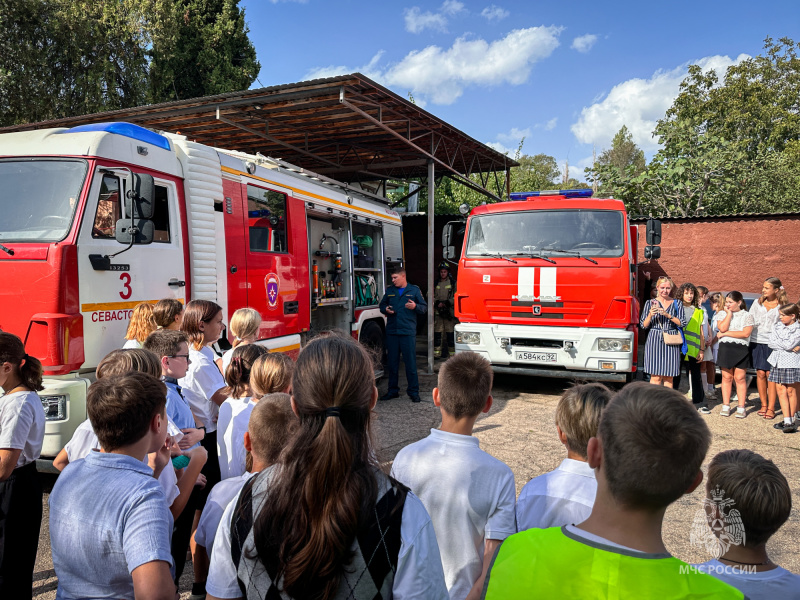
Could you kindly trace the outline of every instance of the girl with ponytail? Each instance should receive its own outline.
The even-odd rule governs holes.
[[[761,404],[758,415],[768,419],[772,419],[776,416],[774,411],[778,392],[775,381],[769,381],[769,374],[772,368],[767,360],[773,351],[769,346],[771,333],[779,321],[780,307],[789,303],[788,297],[780,280],[776,277],[770,277],[765,280],[762,287],[762,296],[752,304],[749,311],[754,319],[754,326],[749,347],[751,355],[751,363],[757,374],[757,387]]]
[[[247,430],[250,416],[254,407],[260,396],[256,398],[251,386],[251,372],[255,363],[263,356],[269,353],[265,347],[255,344],[247,344],[234,349],[230,363],[225,373],[225,379],[227,384],[226,393],[229,396],[220,407],[217,425],[218,430],[217,445],[221,480],[244,475],[246,468],[246,452],[244,446],[244,434]]]
[[[207,586],[208,598],[269,598],[326,600],[382,597],[448,599],[434,528],[421,502],[403,486],[383,473],[378,465],[372,435],[371,411],[378,398],[372,363],[364,348],[347,336],[329,335],[315,338],[299,354],[292,380],[292,406],[300,424],[277,464],[248,481],[237,500],[228,505],[215,540]]]
[[[36,358],[28,355],[20,338],[10,333],[0,331],[0,381],[4,394],[0,399],[0,598],[32,598],[32,581],[42,516],[42,490],[36,467],[42,446],[46,419],[40,398],[36,392],[42,390],[42,363]]]

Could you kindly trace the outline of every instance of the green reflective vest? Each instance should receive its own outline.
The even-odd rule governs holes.
[[[687,346],[687,350],[686,357],[691,356],[697,359],[702,353],[704,340],[702,330],[703,313],[702,309],[694,308],[693,314],[684,329],[684,334]]]
[[[668,554],[636,554],[602,544],[576,539],[564,528],[529,529],[511,536],[501,544],[484,585],[484,598],[490,600],[569,599],[592,600],[676,600],[680,599],[709,600],[744,599],[743,593],[723,582],[710,576],[696,571],[692,567]]]

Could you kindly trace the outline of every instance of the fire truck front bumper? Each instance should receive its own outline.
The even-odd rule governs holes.
[[[464,323],[455,326],[455,352],[472,351],[480,354],[490,361],[495,372],[579,379],[587,379],[624,382],[630,379],[635,368],[634,332],[622,329],[559,327]]]

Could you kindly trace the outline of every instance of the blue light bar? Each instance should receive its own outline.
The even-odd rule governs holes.
[[[134,124],[123,122],[107,122],[103,123],[96,123],[74,127],[57,133],[103,132],[107,132],[131,138],[166,150],[170,150],[169,140],[165,137],[157,133]]]
[[[593,192],[592,188],[582,188],[580,189],[555,190],[524,192],[514,192],[509,195],[510,200],[525,200],[530,197],[551,196],[563,196],[569,198],[588,198],[592,196]]]

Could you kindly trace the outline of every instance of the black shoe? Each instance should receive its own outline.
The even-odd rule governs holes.
[[[400,397],[398,393],[387,393],[379,398],[380,401],[387,401],[392,399],[396,399]]]
[[[782,429],[783,433],[793,433],[797,432],[798,427],[796,423],[794,423],[790,425],[787,425]]]
[[[786,427],[790,427],[784,421],[780,421],[782,422],[776,423],[772,426],[776,429],[778,429],[782,430]]]
[[[410,395],[411,401],[415,403],[417,403],[421,402],[421,399],[419,395]]]

